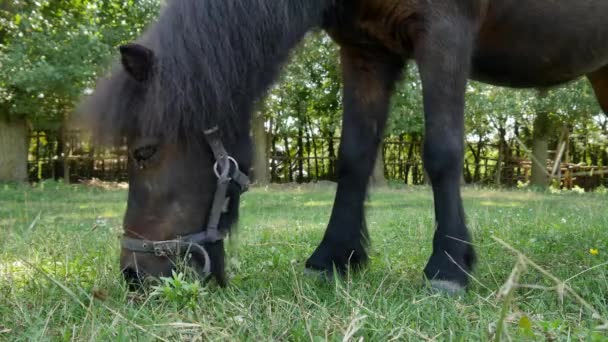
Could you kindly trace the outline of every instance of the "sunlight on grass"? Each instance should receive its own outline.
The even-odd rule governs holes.
[[[331,207],[333,203],[332,201],[308,201],[304,203],[303,202],[303,206],[308,207]]]
[[[94,281],[97,273],[94,266],[90,264],[89,260],[80,259],[74,260],[66,260],[62,261],[56,260],[36,258],[36,261],[30,261],[30,263],[35,263],[36,267],[48,273],[65,280],[76,280],[81,283],[90,283]],[[21,260],[14,260],[0,263],[0,284],[3,282],[10,285],[13,290],[17,290],[25,288],[37,273],[28,263]]]
[[[514,208],[523,207],[524,205],[523,203],[517,202],[504,202],[486,201],[482,201],[481,200],[480,205],[484,206],[497,207],[501,207]]]
[[[21,261],[5,261],[0,263],[0,283],[3,282],[9,283],[13,286],[17,286],[18,287],[23,284],[30,280],[33,275],[33,270],[26,265]]]
[[[119,217],[123,214],[124,210],[102,210],[104,211],[100,211],[98,214],[99,217],[113,218],[117,218]]]
[[[524,191],[495,190],[469,188],[465,187],[463,190],[463,197],[467,198],[476,199],[499,200],[508,200],[524,202],[536,201],[543,200],[547,200],[548,196],[549,195],[538,192]]]

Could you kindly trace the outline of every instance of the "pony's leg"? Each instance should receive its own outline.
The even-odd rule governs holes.
[[[591,73],[587,76],[594,90],[594,92],[602,110],[608,116],[608,66],[604,66],[596,71]]]
[[[339,273],[345,272],[349,265],[354,268],[364,263],[367,259],[368,236],[364,216],[364,202],[369,179],[375,162],[377,150],[387,118],[390,97],[403,68],[403,59],[383,51],[371,51],[348,47],[342,47],[341,54],[344,87],[343,94],[344,107],[342,133],[339,151],[338,168],[338,185],[333,208],[328,226],[320,244],[306,263],[306,268],[331,274],[334,266]]]
[[[474,267],[475,255],[466,225],[459,184],[463,167],[464,149],[464,95],[469,74],[474,26],[471,18],[464,15],[460,16],[457,9],[446,9],[443,14],[438,7],[436,17],[428,18],[427,32],[415,44],[414,53],[419,69],[423,87],[423,96],[425,120],[425,135],[423,161],[431,182],[434,199],[436,226],[433,242],[432,254],[424,270],[424,274],[434,288],[451,293],[459,292],[465,288],[468,282],[468,273]]]

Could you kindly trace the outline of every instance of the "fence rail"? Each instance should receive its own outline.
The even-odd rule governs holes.
[[[30,180],[35,181],[52,178],[61,178],[74,182],[95,178],[107,181],[127,181],[129,156],[126,147],[112,148],[96,148],[79,131],[72,131],[61,134],[44,131],[37,131],[32,134],[30,141],[29,174]],[[292,136],[275,136],[270,139],[270,146],[268,155],[271,181],[277,183],[327,180],[336,181],[338,137],[307,137],[306,144]],[[463,174],[463,181],[467,183],[492,184],[514,186],[529,179],[531,164],[522,153],[512,153],[504,157],[496,157],[496,151],[498,146],[484,143],[483,147],[471,144],[467,149]],[[426,182],[422,161],[422,138],[388,138],[382,144],[382,154],[385,177],[390,180],[399,181],[409,184],[422,184]],[[608,185],[608,166],[590,166],[570,163],[561,165],[559,178],[567,188],[576,185],[589,189],[602,185]],[[553,167],[553,161],[547,161],[548,173]]]

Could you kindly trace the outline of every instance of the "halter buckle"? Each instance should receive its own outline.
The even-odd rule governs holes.
[[[158,257],[167,256],[167,251],[162,244],[156,243],[154,243],[153,248],[154,255]]]

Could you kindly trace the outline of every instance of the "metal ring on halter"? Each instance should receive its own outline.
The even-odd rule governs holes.
[[[209,256],[207,252],[204,247],[196,243],[192,243],[189,247],[193,247],[197,250],[198,250],[199,254],[203,256],[204,260],[204,264],[202,272],[206,275],[210,274],[211,272],[211,261]],[[192,248],[191,250],[190,248],[190,252],[193,252]]]
[[[237,161],[233,158],[229,156],[227,157],[228,163],[227,162],[228,166],[223,169],[221,175],[218,170],[218,161],[214,162],[213,170],[217,178],[225,178],[228,174],[230,170],[230,162],[232,162],[235,166],[237,171],[238,169],[239,171],[239,166]]]

